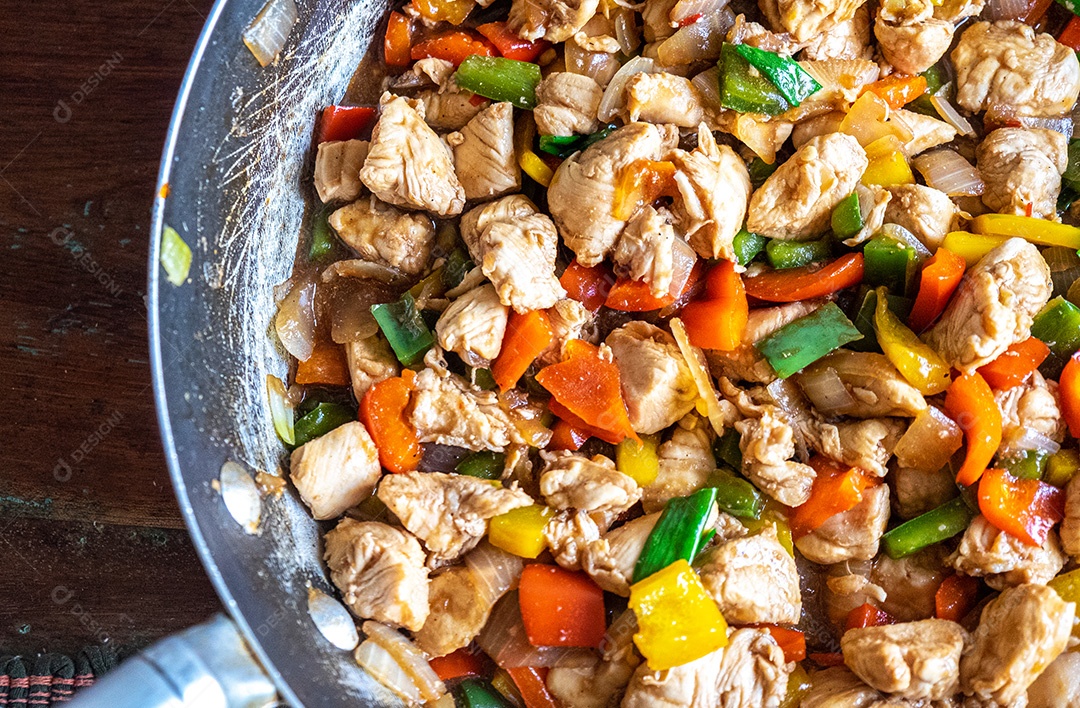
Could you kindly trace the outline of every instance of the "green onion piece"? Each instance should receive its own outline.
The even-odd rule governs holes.
[[[498,57],[471,55],[464,60],[456,71],[455,78],[457,85],[478,95],[500,102],[509,102],[519,108],[531,110],[536,104],[535,90],[541,79],[541,69],[537,64]]]
[[[797,106],[808,97],[823,87],[795,61],[775,53],[746,44],[735,45],[736,51],[756,69],[766,76],[792,106]]]
[[[765,237],[741,229],[733,239],[733,248],[737,261],[740,265],[745,266],[751,262],[765,247],[767,241]]]
[[[876,332],[874,324],[877,299],[876,291],[863,286],[854,299],[859,305],[855,315],[852,320],[855,326],[863,335],[863,339],[850,343],[849,348],[856,351],[881,353],[881,349],[877,341]],[[902,321],[906,321],[913,306],[913,300],[900,296],[889,294],[887,300],[889,309]]]
[[[779,162],[775,161],[771,164],[767,163],[759,157],[754,157],[748,165],[748,170],[753,188],[757,189],[764,183],[766,179],[774,173],[779,166]]]
[[[900,525],[884,534],[881,539],[885,551],[891,558],[896,559],[912,554],[924,548],[952,537],[964,531],[976,514],[962,497],[958,497],[932,510]]]
[[[314,261],[319,261],[331,253],[336,248],[337,240],[328,221],[331,209],[321,209],[313,215],[311,230],[311,242],[309,250],[309,260]]]
[[[1031,329],[1031,334],[1046,343],[1055,356],[1068,359],[1080,346],[1080,308],[1059,296],[1049,301],[1035,317]]]
[[[634,568],[633,581],[635,583],[665,568],[677,560],[692,561],[703,544],[706,528],[716,502],[717,490],[712,487],[706,487],[686,497],[674,498],[668,501],[665,508],[649,536]]]
[[[873,286],[886,286],[890,292],[906,293],[918,270],[918,256],[914,248],[894,238],[879,234],[868,241],[864,247],[864,281]]]
[[[721,50],[721,57],[719,62],[720,74],[719,82],[722,107],[741,112],[761,113],[768,115],[778,115],[788,110],[791,106],[776,86],[749,63],[740,53],[735,44],[724,43]]]
[[[356,414],[340,404],[329,402],[319,404],[300,418],[294,422],[295,445],[300,446],[331,431],[340,426],[357,419]]]
[[[452,691],[457,708],[513,708],[512,704],[503,697],[488,682],[475,678],[467,678],[459,683]]]
[[[448,290],[457,287],[463,280],[467,272],[472,269],[474,265],[466,251],[459,247],[451,251],[443,267],[442,273],[443,285]]]
[[[854,192],[838,203],[833,209],[831,216],[831,227],[834,234],[839,238],[844,239],[852,237],[860,231],[865,225],[861,210],[861,206],[858,194]]]
[[[187,279],[192,261],[192,251],[176,230],[169,226],[165,226],[162,231],[160,257],[160,261],[166,272],[168,281],[175,286],[181,286]]]
[[[1050,455],[1046,451],[1032,450],[1025,450],[1003,457],[998,457],[997,466],[1004,469],[1017,478],[1028,479],[1042,479],[1048,464]]]
[[[371,311],[379,326],[403,366],[409,366],[420,360],[433,345],[435,340],[421,314],[416,308],[414,298],[407,293],[399,300],[392,303],[373,305]]]
[[[543,135],[539,136],[539,149],[543,151],[561,158],[566,158],[579,151],[585,149],[591,145],[607,137],[615,129],[612,125],[588,135],[559,136]]]
[[[455,469],[458,474],[492,480],[500,479],[504,470],[505,454],[486,451],[481,451],[469,455],[459,462]]]
[[[832,243],[830,238],[828,236],[812,241],[793,241],[777,239],[771,239],[766,246],[766,252],[769,263],[776,269],[784,269],[804,266],[816,261],[822,260],[830,257],[832,253]]]
[[[712,447],[714,456],[716,460],[724,463],[736,470],[742,469],[742,454],[740,446],[740,434],[733,428],[729,428],[723,435],[716,438],[713,443]]]
[[[286,388],[283,382],[275,376],[267,375],[266,379],[268,396],[272,418],[276,433],[283,442],[288,445],[295,445],[294,420],[294,409],[288,401]]]
[[[754,345],[770,364],[780,379],[788,377],[843,345],[864,337],[835,303],[829,302],[814,312],[788,324]]]
[[[717,492],[716,501],[720,509],[738,518],[758,519],[765,506],[766,501],[764,495],[750,482],[725,469],[716,469],[710,475],[706,483],[707,487],[715,488]]]
[[[1080,452],[1074,449],[1062,449],[1050,456],[1042,480],[1057,487],[1065,487],[1080,470]]]

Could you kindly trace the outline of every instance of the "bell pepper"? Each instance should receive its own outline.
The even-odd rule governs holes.
[[[770,81],[776,87],[787,102],[793,106],[797,106],[808,97],[823,87],[793,59],[747,44],[735,44],[735,51]]]
[[[552,429],[552,436],[547,449],[555,451],[562,450],[575,451],[581,448],[590,436],[586,430],[578,429],[563,419],[557,419]]]
[[[869,165],[862,175],[861,182],[866,186],[876,185],[884,187],[896,186],[906,184],[914,184],[915,180],[901,141],[894,135],[885,135],[875,140],[865,147]]]
[[[501,391],[505,391],[513,388],[539,354],[546,350],[555,341],[548,314],[541,310],[533,310],[523,314],[514,311],[510,313],[500,353],[491,366],[491,372]]]
[[[545,40],[530,41],[522,38],[509,28],[506,22],[500,21],[482,24],[476,27],[477,31],[495,45],[502,57],[525,62],[536,62],[543,53],[551,47],[551,43]]]
[[[531,118],[527,116],[526,119],[518,121],[515,128],[514,139],[515,151],[519,167],[532,179],[545,188],[549,186],[554,176],[554,171],[548,164],[533,151],[533,142],[536,132],[535,124]]]
[[[411,50],[411,59],[416,60],[432,57],[441,59],[451,62],[456,67],[461,65],[468,57],[476,55],[487,57],[494,57],[497,53],[497,48],[486,39],[467,31],[453,30],[436,36],[414,45]]]
[[[846,617],[845,626],[845,631],[853,629],[880,626],[894,624],[896,620],[886,612],[868,603],[865,603],[851,610]]]
[[[534,646],[554,646],[599,648],[606,632],[606,616],[603,591],[585,573],[569,571],[558,566],[537,563],[526,565],[521,575],[519,587],[519,602],[528,642]]]
[[[1004,456],[999,455],[995,466],[1006,471],[1014,477],[1021,479],[1041,479],[1048,464],[1050,455],[1046,451],[1036,450],[1020,450]]]
[[[415,305],[415,300],[411,294],[407,293],[397,302],[373,305],[370,309],[372,314],[401,364],[405,366],[410,366],[421,360],[427,352],[435,343],[435,339]]]
[[[1050,350],[1044,342],[1034,336],[1012,345],[993,361],[979,368],[978,371],[992,388],[999,390],[1005,390],[1018,385],[1040,366],[1050,354]]]
[[[430,659],[429,664],[441,681],[446,681],[466,677],[478,677],[484,674],[484,663],[479,653],[471,651],[466,647],[446,655]]]
[[[553,698],[546,685],[546,679],[549,668],[543,667],[514,667],[506,669],[516,686],[526,708],[560,708],[559,703]]]
[[[634,642],[652,670],[661,671],[693,661],[713,652],[727,644],[727,625],[715,601],[704,588],[699,577],[686,560],[679,560],[660,571],[631,586],[629,605],[636,615],[639,629],[634,635]]]
[[[307,359],[298,362],[296,374],[294,378],[296,384],[311,385],[344,386],[350,384],[350,374],[342,346],[332,342],[319,342],[313,348],[311,356]]]
[[[875,334],[884,354],[904,377],[910,383],[926,395],[933,395],[946,390],[950,383],[950,367],[933,349],[921,341],[888,307],[886,297],[887,291],[880,287],[877,291],[877,299],[875,315]]]
[[[977,604],[979,591],[981,584],[978,578],[960,574],[953,574],[944,579],[935,594],[935,617],[959,623]]]
[[[922,75],[906,76],[893,74],[863,87],[862,92],[872,93],[880,98],[893,110],[898,110],[926,93],[928,85],[926,77]]]
[[[475,5],[474,0],[412,0],[412,4],[419,14],[427,20],[434,22],[444,21],[454,25],[459,25],[464,21]]]
[[[689,272],[682,279],[677,272],[672,281],[668,294],[658,297],[652,294],[650,285],[642,280],[632,280],[625,278],[620,278],[612,285],[604,304],[608,308],[626,312],[645,312],[659,309],[669,306],[695,285],[700,278],[703,270],[702,261],[698,260]]]
[[[692,561],[703,544],[708,524],[716,507],[717,489],[706,487],[686,497],[676,497],[668,501],[659,519],[648,537],[636,563],[633,574],[633,582],[638,582],[667,567],[677,560]]]
[[[789,515],[788,508],[770,498],[766,498],[763,510],[758,519],[748,518],[739,518],[740,523],[747,529],[750,534],[756,534],[768,526],[772,526],[780,543],[793,558],[794,550],[793,537],[788,519]]]
[[[739,51],[736,46],[725,42],[721,48],[721,56],[719,62],[720,73],[719,86],[722,107],[742,113],[758,113],[775,116],[787,111],[791,106],[777,86],[751,64]]]
[[[675,182],[676,169],[674,163],[667,161],[655,161],[647,159],[638,159],[623,167],[617,175],[612,213],[616,219],[628,220],[643,206],[651,203],[662,196],[674,197],[678,195],[678,188]]]
[[[581,151],[605,138],[614,131],[614,127],[609,126],[588,135],[559,136],[549,135],[541,135],[539,141],[540,150],[564,159],[569,157],[576,152]]]
[[[789,674],[784,698],[778,708],[799,708],[805,696],[809,692],[813,685],[812,680],[804,667],[800,664],[796,664],[794,670]]]
[[[706,278],[706,300],[687,303],[680,315],[692,344],[698,348],[731,351],[740,345],[745,331],[749,312],[748,303],[741,277],[735,270],[735,264],[730,261],[722,260],[710,270]]]
[[[765,181],[770,176],[778,169],[780,163],[767,163],[759,157],[755,156],[748,165],[748,169],[753,189],[758,189]],[[745,263],[740,264],[745,265]]]
[[[329,224],[328,219],[331,210],[324,208],[315,212],[312,218],[311,227],[311,241],[308,253],[310,261],[319,262],[336,250],[338,242],[337,238]]]
[[[560,283],[567,292],[568,296],[584,305],[589,311],[595,313],[604,303],[608,296],[610,289],[615,282],[615,277],[610,268],[603,263],[590,267],[583,266],[574,259],[567,267],[560,278]]]
[[[911,554],[963,532],[976,514],[962,497],[957,497],[932,510],[905,522],[885,533],[881,540],[885,552],[892,558],[901,558]]]
[[[977,371],[954,379],[946,392],[945,411],[963,430],[967,447],[965,458],[956,478],[958,485],[969,486],[976,482],[992,460],[1002,441],[1002,425],[1001,414],[989,386]]]
[[[706,487],[716,489],[716,503],[722,511],[738,518],[759,519],[765,507],[765,497],[755,486],[748,481],[737,476],[728,470],[720,468],[713,471],[709,476],[706,482]]]
[[[455,80],[458,86],[481,96],[502,102],[509,102],[519,108],[531,110],[536,104],[535,90],[541,79],[540,68],[537,64],[500,57],[483,56],[474,53],[462,61],[455,74]]]
[[[850,238],[859,232],[865,226],[858,194],[854,192],[838,202],[831,214],[831,227],[834,234],[841,239]]]
[[[461,708],[513,708],[514,704],[511,703],[501,695],[487,682],[479,678],[470,677],[463,680],[452,689],[454,703]]]
[[[864,262],[862,253],[850,253],[824,265],[818,264],[778,271],[767,271],[755,276],[743,279],[747,295],[756,299],[772,302],[793,302],[801,300],[819,298],[858,284],[862,281],[864,272]]]
[[[354,414],[342,405],[331,402],[322,402],[294,422],[294,442],[297,447],[328,433],[337,428],[356,419]]]
[[[849,510],[862,501],[864,491],[874,485],[876,481],[874,477],[860,468],[847,466],[820,455],[815,455],[807,463],[817,472],[808,501],[793,509],[789,522],[793,537],[797,540],[815,530],[835,515]]]
[[[728,428],[724,434],[715,438],[712,447],[714,458],[718,461],[725,463],[733,469],[738,470],[742,470],[742,455],[740,447],[740,434],[733,428]]]
[[[806,647],[805,636],[802,631],[773,624],[755,624],[747,626],[768,631],[784,654],[785,662],[797,662],[806,659]]]
[[[491,544],[509,553],[525,558],[535,558],[546,549],[546,541],[543,532],[548,522],[554,515],[554,510],[540,504],[517,508],[494,517],[490,520],[488,539]]]
[[[832,241],[829,235],[813,241],[793,241],[777,239],[771,239],[766,246],[766,253],[769,264],[776,269],[785,269],[806,266],[813,262],[824,260],[830,257],[832,252]]]
[[[457,287],[463,280],[468,271],[475,267],[469,257],[468,252],[459,247],[453,249],[447,257],[447,259],[443,266],[441,273],[442,284],[445,291]]]
[[[982,235],[961,231],[955,231],[947,234],[941,246],[963,258],[967,267],[972,267],[983,257],[992,250],[1006,241],[1008,237],[1002,236]]]
[[[1058,395],[1060,400],[1061,411],[1067,425],[1070,435],[1075,438],[1080,438],[1080,351],[1071,356],[1065,366],[1059,379]]]
[[[1063,600],[1067,602],[1076,602],[1080,605],[1080,569],[1075,569],[1068,572],[1062,573],[1048,582],[1047,585],[1056,591]],[[1077,629],[1074,625],[1074,635]]]
[[[1057,39],[1058,42],[1070,48],[1075,52],[1080,50],[1080,17],[1073,15]]]
[[[992,525],[1029,545],[1040,546],[1045,542],[1052,527],[1064,517],[1065,491],[1036,479],[1018,479],[1001,469],[988,469],[979,480],[978,496],[980,512]]]
[[[877,294],[874,289],[859,289],[854,302],[859,304],[852,321],[855,326],[863,335],[863,339],[849,343],[848,347],[853,350],[865,352],[882,352],[876,336],[875,325]],[[886,298],[887,305],[890,311],[903,321],[910,314],[913,300],[892,294],[888,294]]]
[[[376,108],[369,106],[327,106],[322,111],[317,142],[341,141],[358,138],[370,127],[374,120],[376,113]]]
[[[584,436],[586,440],[592,436],[611,444],[616,445],[628,437],[624,434],[602,429],[587,423],[553,398],[548,401],[549,411],[558,419],[566,423],[579,434]]]
[[[492,480],[500,480],[505,464],[505,454],[488,451],[479,451],[468,455],[456,465],[455,470],[458,474]]]
[[[655,434],[642,434],[639,442],[629,438],[623,440],[616,446],[615,455],[616,466],[619,471],[633,478],[640,487],[644,487],[652,483],[656,478],[659,472],[659,460],[657,452],[659,441],[659,436]]]
[[[967,264],[963,257],[942,246],[924,263],[920,273],[918,292],[907,323],[915,333],[922,333],[928,329],[944,310],[963,277]]]
[[[524,700],[516,685],[506,669],[502,668],[497,668],[491,679],[491,685],[500,696],[506,699],[507,705],[516,708],[523,708],[524,704]]]
[[[818,653],[808,653],[808,659],[823,667],[837,667],[845,665],[843,654],[839,652],[822,652]]]
[[[1080,470],[1080,451],[1073,449],[1062,449],[1049,457],[1043,477],[1043,481],[1058,487],[1065,487]]]
[[[389,16],[387,28],[384,39],[384,61],[388,66],[399,67],[405,67],[411,63],[412,33],[412,24],[411,19],[402,13],[393,10]]]
[[[1031,328],[1031,334],[1048,345],[1051,352],[1061,358],[1070,357],[1080,346],[1080,308],[1060,296],[1050,300],[1034,318]]]
[[[864,281],[873,286],[886,286],[890,293],[905,294],[913,281],[920,258],[913,247],[889,236],[880,234],[870,239],[864,246]]]
[[[1040,218],[1007,214],[984,214],[974,218],[969,225],[974,234],[1009,237],[1020,237],[1040,246],[1059,246],[1071,249],[1080,249],[1080,228]]]
[[[736,259],[737,263],[742,266],[746,266],[765,248],[766,242],[766,238],[762,236],[749,232],[741,228],[734,238],[732,246]]]
[[[392,472],[399,473],[415,470],[423,455],[416,431],[406,415],[406,409],[409,403],[412,389],[411,378],[407,374],[400,377],[392,377],[376,383],[367,391],[360,403],[360,418],[378,449],[381,466]]]
[[[829,302],[817,310],[782,327],[753,345],[766,359],[780,378],[786,378],[845,344],[863,338],[861,334],[835,303]]]

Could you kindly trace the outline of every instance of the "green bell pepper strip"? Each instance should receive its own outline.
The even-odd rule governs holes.
[[[779,378],[787,378],[817,360],[846,344],[864,337],[835,303],[829,302],[814,312],[787,324],[754,345],[770,364]]]
[[[733,239],[733,250],[737,261],[739,265],[745,266],[751,262],[765,247],[767,238],[741,229]]]
[[[720,509],[738,518],[759,519],[766,502],[764,495],[750,482],[725,469],[719,468],[711,473],[706,483],[706,487],[716,488],[716,501]]]
[[[853,236],[863,229],[864,223],[859,196],[854,192],[838,203],[833,209],[831,216],[831,227],[833,232],[838,238],[845,239]]]
[[[827,236],[813,241],[793,241],[777,239],[771,239],[766,246],[766,253],[769,263],[776,269],[784,269],[804,266],[813,262],[829,258],[832,254],[832,239]]]
[[[724,434],[715,438],[712,447],[713,453],[716,460],[724,463],[736,470],[742,469],[742,455],[740,445],[740,434],[733,428],[729,428]]]
[[[864,288],[857,295],[855,301],[859,305],[852,320],[856,328],[864,335],[863,339],[850,343],[849,348],[856,351],[880,353],[881,349],[878,343],[874,326],[877,298],[876,291]],[[888,308],[903,321],[907,320],[914,302],[909,298],[888,294],[887,299]]]
[[[513,708],[512,704],[503,697],[486,681],[474,678],[467,678],[459,683],[452,691],[456,708]]]
[[[779,162],[775,161],[771,164],[767,163],[759,157],[754,157],[748,165],[748,170],[752,186],[755,190],[761,186],[769,176],[773,174],[779,166]]]
[[[409,366],[422,359],[424,355],[435,344],[435,339],[415,305],[415,301],[411,294],[407,293],[399,300],[391,303],[373,305],[370,310],[402,365]]]
[[[766,76],[792,106],[797,106],[808,97],[823,87],[795,61],[775,53],[746,44],[734,45],[737,52],[755,68]]]
[[[541,69],[537,64],[499,57],[490,57],[478,55],[471,55],[464,60],[456,71],[455,80],[458,86],[481,96],[502,102],[509,102],[519,108],[530,110],[536,106],[535,90],[541,79]]]
[[[328,222],[331,209],[321,209],[313,215],[311,230],[311,241],[309,251],[309,258],[312,262],[321,260],[334,251],[337,244],[337,239]]]
[[[489,368],[473,368],[471,371],[471,382],[478,388],[489,391],[496,390],[497,385]]]
[[[1067,167],[1065,171],[1062,175],[1062,184],[1070,186],[1075,190],[1080,190],[1080,139],[1069,141],[1067,153]]]
[[[914,248],[888,236],[878,235],[870,239],[864,247],[864,282],[874,286],[886,286],[891,293],[906,293],[917,271],[918,256]]]
[[[465,249],[459,247],[451,251],[442,269],[442,279],[444,287],[448,290],[458,286],[463,280],[467,272],[472,269],[474,265]]]
[[[719,86],[722,107],[741,112],[759,113],[769,115],[779,115],[792,107],[777,87],[748,62],[735,45],[724,43],[721,49]]]
[[[356,420],[356,414],[340,404],[329,402],[322,402],[294,422],[294,444],[298,447],[333,430],[349,422]]]
[[[706,526],[716,503],[717,488],[706,487],[686,497],[674,498],[668,501],[658,521],[646,541],[634,569],[633,584],[638,582],[667,567],[678,560],[692,561],[704,543],[707,532]]]
[[[1059,296],[1049,301],[1035,317],[1031,327],[1031,334],[1046,343],[1054,355],[1068,359],[1080,346],[1080,308]]]
[[[907,105],[906,108],[925,115],[936,118],[941,118],[929,98],[941,91],[948,81],[947,70],[941,64],[935,64],[920,74],[927,80],[927,87],[926,92]]]
[[[486,451],[481,451],[469,455],[460,461],[454,469],[458,474],[492,480],[500,479],[504,470],[505,454]]]
[[[1042,479],[1046,469],[1050,456],[1047,452],[1035,450],[1024,450],[1007,456],[998,458],[996,466],[1004,469],[1017,478],[1028,479]]]
[[[540,135],[539,140],[539,150],[563,158],[567,158],[576,152],[580,151],[605,138],[614,131],[614,126],[609,126],[588,135],[557,136],[549,135]]]
[[[887,532],[882,536],[881,541],[886,553],[893,559],[905,557],[929,546],[957,535],[966,529],[976,514],[962,497],[957,497],[934,509],[904,523]]]

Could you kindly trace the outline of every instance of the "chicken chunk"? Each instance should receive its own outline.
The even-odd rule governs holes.
[[[505,410],[499,403],[496,393],[472,387],[460,377],[450,374],[444,377],[429,368],[416,375],[409,414],[410,421],[417,431],[420,442],[433,442],[467,448],[474,451],[485,450],[500,452],[512,444],[522,445],[528,443],[516,427],[518,412]]]
[[[910,0],[899,3],[883,2],[879,8],[873,30],[883,57],[900,73],[912,75],[920,74],[938,62],[948,50],[952,42],[955,30],[953,22],[934,18],[934,7],[929,0]]]
[[[913,417],[928,407],[922,394],[902,377],[897,369],[881,354],[840,349],[804,368],[797,378],[812,403],[819,408],[830,408],[830,414],[851,416],[861,418],[877,418],[889,416]],[[807,385],[826,375],[831,371],[835,373],[853,401],[850,405],[839,407],[822,405],[825,401],[815,399],[816,390]]]
[[[704,258],[734,259],[733,240],[741,228],[746,215],[751,189],[749,174],[744,161],[728,146],[718,146],[712,133],[705,125],[699,125],[698,130],[698,143],[693,151],[673,150],[667,158],[676,166],[675,181],[680,195],[671,206],[677,225],[697,254]]]
[[[376,335],[360,340],[348,342],[344,345],[347,364],[353,393],[357,401],[361,401],[366,393],[375,383],[398,375],[400,366],[387,341]]]
[[[583,558],[589,545],[600,538],[600,531],[596,523],[585,510],[569,510],[556,513],[544,527],[543,534],[549,550],[558,565],[569,570],[580,570]]]
[[[935,251],[942,243],[948,232],[955,230],[954,226],[959,218],[960,212],[954,202],[943,192],[923,185],[912,184],[888,187],[891,198],[885,210],[884,222],[896,224],[908,230],[931,251]]]
[[[1023,585],[1004,591],[983,609],[980,623],[972,638],[972,645],[960,661],[960,687],[965,694],[986,701],[995,701],[1001,706],[1019,705],[1029,687],[1042,671],[1054,661],[1066,647],[1074,620],[1076,603],[1065,603],[1054,590],[1040,585]]]
[[[867,684],[883,692],[903,698],[938,700],[948,698],[957,692],[959,680],[959,661],[967,635],[958,623],[937,619],[926,619],[920,621],[853,629],[846,631],[842,639],[842,650],[846,665]]]
[[[1074,476],[1066,488],[1065,514],[1060,527],[1060,539],[1064,552],[1075,558],[1080,556],[1080,476]]]
[[[370,150],[359,175],[362,183],[381,200],[410,210],[425,210],[443,217],[454,216],[461,213],[465,202],[464,191],[456,175],[450,151],[435,132],[424,121],[422,103],[419,111],[405,98],[384,94],[382,101],[382,113],[373,130]]]
[[[566,294],[555,275],[558,235],[550,218],[538,212],[534,204],[522,195],[511,195],[471,210],[461,218],[461,233],[473,260],[496,288],[501,302],[520,313],[551,307]]]
[[[569,136],[594,133],[599,127],[597,112],[604,89],[590,76],[568,72],[554,72],[541,81],[536,90],[536,105],[533,114],[538,132],[543,135]]]
[[[471,570],[465,566],[455,566],[447,569],[442,573],[431,578],[429,585],[429,597],[432,610],[422,629],[414,635],[414,643],[431,657],[443,656],[468,645],[477,636],[489,617],[492,606],[478,600],[481,594]]]
[[[1060,572],[1066,559],[1062,552],[1055,532],[1051,531],[1043,546],[1030,546],[1019,539],[995,528],[986,518],[980,515],[975,518],[966,530],[956,551],[947,560],[957,571],[971,576],[982,577],[991,588],[999,589],[1026,584],[1045,584]]]
[[[531,41],[546,39],[553,43],[564,42],[574,36],[596,13],[599,0],[513,0],[508,19],[508,25],[518,36]]]
[[[966,273],[959,287],[938,322],[926,335],[926,341],[951,365],[965,372],[972,371],[996,358],[1010,346],[1029,337],[1033,317],[1048,301],[1052,291],[1049,269],[1036,247],[1021,238],[1012,238],[991,251]]]
[[[873,56],[873,51],[870,47],[870,14],[866,5],[862,5],[856,11],[851,19],[839,22],[826,31],[810,39],[805,43],[801,57],[805,60],[815,61],[869,59]]]
[[[624,220],[616,218],[613,213],[616,180],[620,172],[630,164],[641,159],[658,160],[676,145],[678,134],[674,126],[658,126],[646,123],[634,123],[617,129],[607,137],[564,161],[557,170],[548,190],[548,202],[552,217],[565,243],[576,255],[579,262],[590,267],[602,261],[612,249],[626,224]]]
[[[563,358],[563,347],[569,340],[580,339],[592,340],[587,331],[594,318],[593,314],[578,301],[568,298],[561,299],[547,312],[553,336],[551,345],[538,356],[538,362],[542,365],[560,362]]]
[[[743,343],[730,352],[708,350],[706,354],[711,374],[715,376],[723,376],[736,381],[745,381],[757,383],[769,383],[776,379],[775,371],[753,345],[786,325],[818,309],[824,302],[820,300],[803,300],[797,302],[771,307],[756,308],[750,311],[743,337]]]
[[[407,274],[418,274],[428,265],[435,236],[434,225],[429,217],[420,213],[408,213],[381,201],[376,196],[367,196],[334,211],[329,218],[329,222],[341,240],[360,255],[365,260],[398,269]]]
[[[956,100],[960,107],[975,112],[1002,106],[1012,109],[1020,116],[1056,116],[1070,112],[1080,93],[1080,66],[1073,50],[1059,43],[1049,34],[1035,32],[1032,27],[1018,21],[999,21],[992,23],[980,21],[965,28],[951,56],[952,62],[956,69]]]
[[[574,509],[616,516],[632,507],[640,498],[642,492],[633,478],[617,470],[613,461],[601,454],[590,459],[564,451],[549,457],[539,480],[540,491],[549,506],[558,510]]]
[[[333,519],[372,495],[382,473],[376,446],[362,423],[354,421],[341,426],[295,449],[290,457],[290,478],[316,520]]]
[[[877,691],[864,683],[846,667],[834,667],[815,672],[811,676],[812,685],[809,691],[804,695],[799,708],[885,708],[881,703],[883,696]],[[900,708],[907,704],[893,705],[889,708]]]
[[[630,278],[648,283],[652,296],[663,297],[670,290],[673,277],[674,261],[673,249],[676,236],[671,223],[670,214],[663,209],[659,211],[651,205],[645,205],[629,222],[616,243],[612,258],[618,270]]]
[[[775,29],[782,29],[791,34],[798,42],[806,42],[838,25],[851,19],[865,0],[819,0],[812,2],[808,0],[776,0],[775,5],[775,14],[779,24]],[[768,8],[762,7],[767,16],[773,14]]]
[[[439,344],[443,349],[454,352],[473,365],[494,360],[500,352],[509,316],[509,308],[501,303],[495,287],[489,283],[472,290],[453,301],[440,316],[435,327]]]
[[[531,497],[518,489],[497,487],[486,480],[457,474],[410,472],[385,476],[379,486],[377,496],[397,517],[405,528],[423,542],[433,561],[452,561],[472,549],[487,532],[489,519],[514,509],[532,504]]]
[[[771,623],[776,624],[795,624],[799,623],[802,607],[798,573],[794,559],[777,539],[775,528],[768,524],[762,532],[716,545],[705,553],[698,570],[705,588],[717,602],[726,620],[735,624]]]
[[[893,473],[895,501],[898,515],[904,519],[910,519],[934,509],[954,497],[956,491],[955,476],[948,468],[935,471],[927,471],[915,468],[898,466]]]
[[[669,439],[658,448],[659,471],[655,480],[643,489],[642,503],[646,513],[662,510],[666,502],[672,498],[686,496],[703,487],[709,475],[715,468],[715,459],[712,452],[712,434],[708,423],[697,415],[692,413],[683,418],[674,429]]]
[[[324,557],[330,571],[331,579],[341,592],[343,601],[356,616],[416,631],[424,625],[429,613],[429,580],[423,552],[416,538],[410,534],[379,522],[362,522],[346,517],[324,536]]]
[[[620,373],[623,397],[626,402],[630,421],[635,432],[646,434],[655,433],[672,425],[693,409],[698,395],[696,385],[673,337],[657,327],[641,321],[633,321],[613,331],[606,339]]]
[[[465,198],[471,201],[487,199],[518,191],[521,186],[521,172],[516,159],[513,137],[514,133],[513,105],[506,102],[493,104],[476,115],[457,133],[451,133],[447,138],[448,143],[452,146],[456,175],[464,191]]]
[[[889,489],[887,485],[881,484],[864,491],[862,500],[852,509],[833,516],[824,524],[795,542],[796,548],[808,559],[817,563],[828,564],[851,560],[869,560],[877,554],[880,538],[884,533],[889,517]]]
[[[417,93],[417,99],[425,105],[424,121],[432,128],[441,131],[453,131],[460,130],[472,119],[492,103],[468,91],[459,90],[455,87],[445,91],[427,90]]]
[[[821,234],[829,229],[831,213],[835,205],[854,190],[868,164],[865,152],[856,139],[840,132],[812,138],[772,174],[751,198],[746,227],[749,231],[768,237],[792,240],[805,240]]]
[[[696,128],[705,116],[700,95],[688,78],[664,72],[651,73],[643,72],[631,77],[626,83],[624,94],[629,122],[643,121],[649,123],[672,124],[682,128]]]
[[[1033,216],[1037,218],[1054,219],[1057,213],[1056,205],[1061,185],[1061,177],[1068,164],[1068,143],[1064,135],[1054,130],[1035,128],[1001,128],[991,132],[976,148],[977,167],[986,185],[981,201],[990,209],[1000,213]]]
[[[884,553],[875,558],[869,580],[884,591],[886,596],[878,605],[898,621],[907,622],[926,619],[934,616],[936,611],[935,595],[944,577],[944,550],[936,545],[896,560]]]
[[[1080,652],[1067,652],[1061,654],[1043,671],[1029,688],[1027,694],[1029,708],[1080,708]]]
[[[633,635],[637,629],[637,623],[632,610],[626,610],[612,624],[605,636],[602,655],[592,663],[581,666],[556,666],[549,670],[546,684],[549,691],[560,704],[569,708],[611,708],[617,705],[634,671],[642,662],[633,645]]]
[[[766,494],[788,506],[799,506],[808,500],[816,472],[808,465],[789,460],[795,455],[795,439],[793,430],[776,406],[763,406],[758,417],[749,417],[736,423],[734,427],[740,435],[740,448],[743,458],[743,473]]]
[[[1021,384],[1005,390],[994,391],[994,397],[1001,412],[1002,422],[1003,452],[1007,452],[1015,440],[1021,437],[1028,431],[1039,433],[1059,442],[1064,439],[1065,431],[1055,382],[1049,382],[1036,370]]]
[[[902,420],[891,418],[881,418],[851,421],[841,421],[834,424],[823,423],[818,426],[811,438],[814,447],[825,456],[851,466],[859,467],[880,477],[884,477],[886,473],[886,466],[896,445],[903,433],[906,426]]]
[[[368,154],[369,145],[368,141],[349,140],[345,141],[327,141],[318,145],[314,174],[314,184],[320,200],[324,203],[335,201],[353,201],[360,195],[362,187],[359,177],[359,172]]]
[[[602,589],[624,597],[629,597],[634,568],[648,538],[660,517],[660,513],[652,513],[632,520],[604,534],[600,539],[589,543],[583,556],[582,568]]]

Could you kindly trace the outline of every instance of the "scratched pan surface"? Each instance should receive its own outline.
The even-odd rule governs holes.
[[[300,16],[276,65],[261,69],[239,39],[265,0],[219,0],[211,13],[193,55],[174,112],[161,167],[159,187],[168,184],[168,196],[155,199],[153,234],[166,224],[175,228],[195,252],[189,281],[175,288],[162,277],[156,237],[150,252],[148,302],[153,372],[160,428],[178,500],[203,563],[222,600],[285,697],[293,706],[398,705],[387,693],[356,666],[349,653],[335,648],[321,636],[306,612],[307,587],[331,588],[320,560],[319,530],[291,489],[279,499],[264,500],[260,534],[248,536],[229,515],[212,484],[226,460],[241,462],[250,470],[275,471],[284,452],[273,433],[265,396],[265,375],[284,377],[288,365],[272,333],[273,287],[288,278],[306,210],[300,176],[309,173],[310,138],[317,110],[342,98],[384,12],[386,0],[297,0]]]

